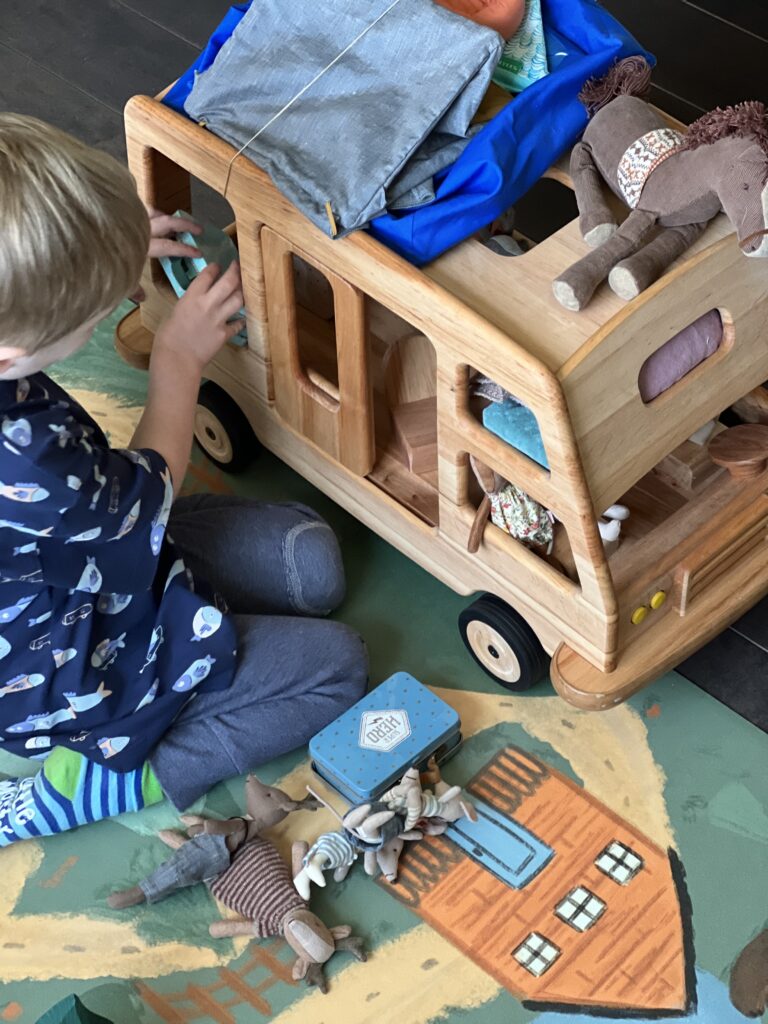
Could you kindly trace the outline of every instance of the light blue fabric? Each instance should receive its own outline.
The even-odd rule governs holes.
[[[496,84],[514,93],[519,93],[549,73],[545,35],[541,7],[541,0],[526,0],[523,20],[518,30],[507,42],[493,79]]]
[[[551,73],[520,94],[475,136],[453,165],[435,178],[435,201],[415,209],[388,213],[371,222],[370,231],[379,240],[416,265],[426,263],[496,219],[509,209],[580,136],[588,120],[577,95],[588,78],[604,74],[616,59],[640,53],[653,63],[653,58],[622,25],[594,0],[542,0],[542,12]],[[166,95],[163,102],[181,114],[196,73],[209,67],[251,4],[247,2],[231,7],[196,62]]]
[[[327,233],[333,233],[325,205],[330,202],[339,235],[361,227],[396,202],[432,199],[432,177],[456,159],[472,135],[472,120],[486,92],[504,43],[498,34],[427,0],[376,0],[350,5],[348,0],[315,0],[311,3],[286,5],[282,0],[260,0],[244,16],[210,68],[198,74],[184,106],[188,114],[239,149],[247,143],[245,152],[271,175],[277,186],[310,220]]]
[[[540,431],[535,415],[526,407],[508,398],[501,402],[495,402],[483,409],[483,425],[489,430],[545,468],[549,466]]]

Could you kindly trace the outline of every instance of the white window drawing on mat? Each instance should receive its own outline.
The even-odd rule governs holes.
[[[595,862],[599,870],[621,885],[625,885],[635,877],[642,868],[644,863],[641,857],[624,844],[618,841],[612,841],[599,856]]]
[[[602,915],[606,908],[606,904],[594,894],[583,887],[577,887],[560,903],[555,908],[556,915],[576,930],[580,932],[584,932],[591,928]]]
[[[518,948],[514,950],[512,955],[521,966],[535,977],[539,977],[545,973],[561,955],[561,951],[545,938],[536,932],[532,932]]]

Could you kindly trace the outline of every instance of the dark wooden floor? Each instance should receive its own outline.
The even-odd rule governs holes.
[[[153,94],[180,74],[193,60],[230,3],[225,0],[0,0],[0,107],[39,116],[122,158],[124,154],[121,113],[125,101],[136,92]],[[768,5],[765,0],[605,0],[605,6],[625,23],[660,60],[655,75],[657,103],[686,122],[710,108],[753,98],[768,102]],[[764,602],[679,668],[683,674],[768,732],[768,602]]]

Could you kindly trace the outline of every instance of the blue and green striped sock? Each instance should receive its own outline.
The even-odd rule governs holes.
[[[133,771],[122,773],[111,771],[67,748],[57,747],[45,761],[39,773],[33,777],[0,781],[0,848],[23,839],[52,835],[91,822],[129,811],[135,811],[164,799],[164,794],[148,763]]]

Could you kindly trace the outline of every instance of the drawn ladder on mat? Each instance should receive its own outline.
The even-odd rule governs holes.
[[[168,994],[156,992],[143,982],[134,982],[137,994],[168,1024],[185,1024],[192,1021],[214,1021],[218,1024],[237,1024],[231,1011],[246,1005],[266,1018],[273,1016],[273,1009],[262,993],[281,982],[292,986],[296,985],[291,974],[291,965],[280,960],[273,952],[286,946],[279,940],[270,940],[251,947],[248,961],[237,969],[223,968],[218,969],[218,980],[206,986],[189,984],[181,991]],[[267,973],[254,987],[246,980],[248,975],[258,969]],[[228,988],[233,994],[220,1002],[215,996]]]

